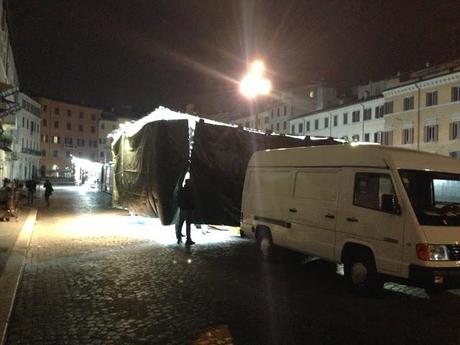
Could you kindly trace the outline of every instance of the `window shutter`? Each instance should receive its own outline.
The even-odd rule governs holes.
[[[434,141],[438,141],[438,131],[439,125],[435,125],[434,130],[435,134],[434,132]]]
[[[454,123],[451,122],[449,125],[449,139],[452,140],[455,138],[454,129]]]
[[[426,126],[424,126],[424,142],[427,142],[428,140],[428,127]]]
[[[455,89],[457,88],[453,87],[451,89],[451,101],[454,102],[455,100]]]

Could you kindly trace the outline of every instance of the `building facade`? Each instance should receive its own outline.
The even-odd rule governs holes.
[[[73,175],[71,162],[72,156],[97,161],[99,153],[98,147],[99,135],[99,123],[102,110],[94,108],[46,98],[38,98],[41,108],[41,150],[42,156],[40,160],[40,171],[42,176],[65,177],[69,178]]]
[[[4,175],[10,179],[14,179],[25,180],[38,177],[39,161],[41,155],[40,146],[40,104],[23,93],[15,94],[16,103],[20,105],[20,109],[14,113],[3,117],[3,127],[5,132],[12,140],[10,151],[6,153],[6,159],[4,165]]]

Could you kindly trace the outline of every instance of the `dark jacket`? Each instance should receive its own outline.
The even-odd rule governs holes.
[[[194,209],[194,204],[193,193],[191,189],[191,187],[187,185],[178,190],[178,205],[180,209],[185,210],[190,210]]]

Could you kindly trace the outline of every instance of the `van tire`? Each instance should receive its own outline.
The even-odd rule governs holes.
[[[373,255],[368,252],[368,250],[361,250],[357,252],[348,254],[344,261],[344,271],[345,277],[352,290],[357,293],[364,295],[370,295],[383,287],[383,281],[376,269],[375,261]]]
[[[265,261],[269,262],[274,261],[275,251],[275,246],[273,243],[270,230],[264,229],[260,229],[257,234],[257,241],[260,254],[261,258]]]

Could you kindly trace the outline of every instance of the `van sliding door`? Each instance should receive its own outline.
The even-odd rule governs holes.
[[[289,207],[290,220],[291,224],[290,240],[292,247],[302,252],[319,256],[323,258],[333,260],[334,254],[335,231],[337,214],[337,206],[339,194],[339,184],[341,171],[337,169],[309,169],[296,171],[293,194]]]

